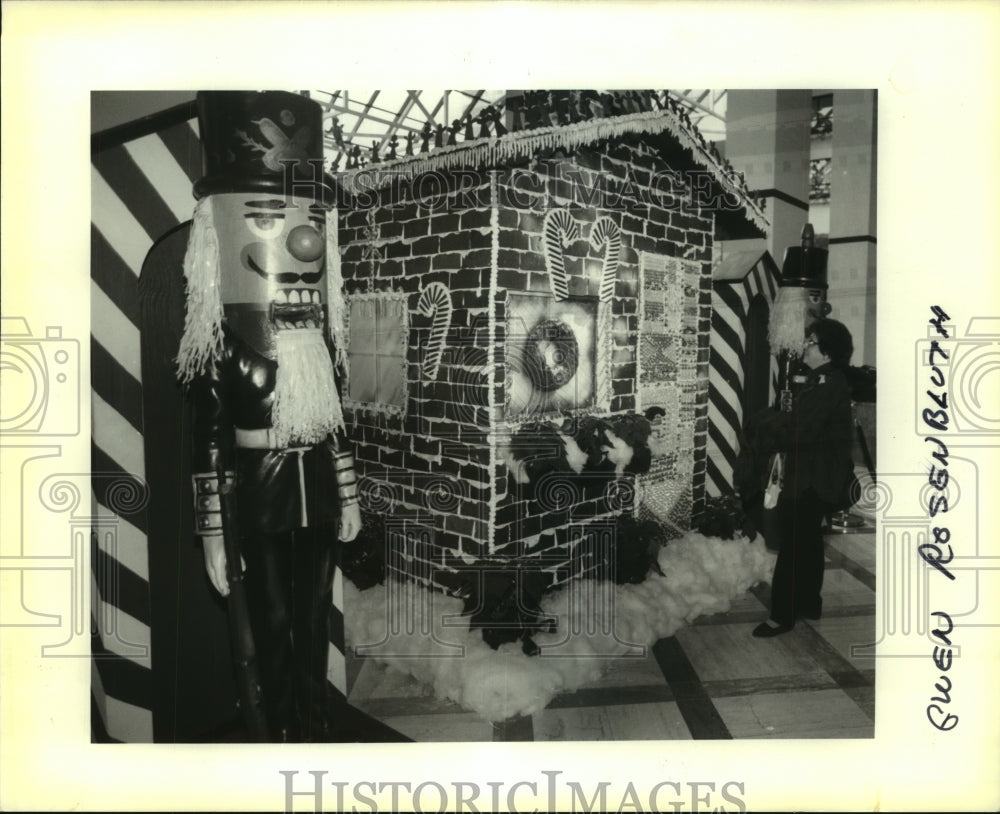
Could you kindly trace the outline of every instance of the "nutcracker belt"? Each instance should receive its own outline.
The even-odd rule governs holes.
[[[278,444],[275,437],[274,432],[271,428],[255,429],[249,430],[236,427],[235,432],[235,440],[236,446],[241,448],[295,452],[306,452],[313,446],[290,446]]]
[[[296,453],[300,496],[301,516],[301,525],[306,528],[309,524],[306,500],[305,477],[303,459],[304,454],[310,450],[312,446],[283,446],[276,443],[272,428],[255,429],[251,430],[236,428],[235,430],[235,443],[238,448],[261,450],[271,450],[286,453]]]

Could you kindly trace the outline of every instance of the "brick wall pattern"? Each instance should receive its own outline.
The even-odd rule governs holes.
[[[598,299],[605,259],[588,245],[595,222],[607,217],[617,228],[621,244],[613,297],[598,307],[596,402],[584,412],[614,415],[662,405],[670,419],[661,423],[675,448],[658,457],[641,487],[654,494],[666,483],[684,482],[668,517],[680,527],[688,525],[704,499],[708,356],[711,298],[712,214],[683,206],[686,190],[678,187],[665,197],[661,178],[655,196],[649,188],[653,178],[669,169],[639,136],[627,136],[536,163],[487,168],[478,173],[441,171],[392,184],[369,196],[370,207],[341,212],[341,269],[349,302],[353,296],[383,292],[407,298],[409,327],[406,361],[408,395],[402,412],[346,408],[367,505],[416,532],[395,537],[411,541],[395,566],[449,591],[471,564],[535,560],[559,582],[589,565],[573,554],[591,526],[606,527],[611,516],[605,498],[579,495],[570,505],[519,500],[495,451],[526,417],[507,421],[505,387],[509,297],[518,291],[553,296],[545,261],[543,222],[546,211],[562,206],[579,226],[580,236],[563,253],[569,296]],[[431,339],[432,319],[417,308],[422,290],[438,282],[451,292],[452,313],[435,380],[424,374],[422,355]],[[641,273],[648,266],[647,286],[670,284],[669,312],[644,346],[640,341],[641,326],[654,322],[644,318]],[[648,361],[650,374],[638,372]]]

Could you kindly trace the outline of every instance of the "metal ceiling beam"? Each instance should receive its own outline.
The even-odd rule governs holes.
[[[357,121],[349,139],[346,140],[352,140],[354,136],[359,130],[361,125],[366,119],[369,111],[376,98],[379,96],[380,91],[375,91],[372,95],[361,114],[354,114],[358,116],[358,121]]]
[[[715,110],[701,103],[700,99],[704,99],[704,94],[700,97],[698,101],[688,95],[680,95],[676,92],[672,92],[677,100],[690,107],[701,111],[708,115],[721,120],[721,118]],[[691,91],[684,91],[685,94]]]
[[[436,123],[437,121],[437,116],[438,112],[442,110],[445,105],[445,100],[444,95],[438,99],[433,111],[430,115],[430,119]]]
[[[468,116],[470,116],[472,111],[481,99],[485,91],[483,90],[478,90],[474,96],[471,96],[471,100],[459,120],[462,121]],[[458,91],[461,93],[466,93],[462,91]]]
[[[399,110],[393,122],[387,131],[383,134],[379,147],[380,154],[392,137],[402,126],[403,121],[413,107],[415,96],[419,94],[419,91],[415,93],[408,91],[408,95]],[[416,129],[409,126],[404,128],[412,132],[418,132]]]
[[[353,110],[349,107],[352,103],[361,108],[363,112],[377,111],[385,114],[389,116],[394,116],[397,112],[396,110],[383,107],[374,104],[370,102],[366,103],[348,101],[345,103],[346,107],[346,112],[351,112],[356,115],[360,115],[359,111]],[[372,95],[376,97],[383,91],[379,90]]]
[[[318,91],[320,93],[325,93],[329,98],[327,101],[320,102],[327,111],[332,110],[335,103],[341,92],[339,91],[328,92]]]
[[[434,114],[430,113],[421,101],[419,97],[421,91],[408,91],[415,104],[416,104],[427,118],[427,120],[433,120]]]
[[[330,108],[334,112],[355,116],[362,120],[369,122],[374,122],[391,126],[395,124],[395,119],[389,119],[367,113],[361,112],[340,107],[335,105]],[[400,126],[419,132],[419,128],[401,122]]]

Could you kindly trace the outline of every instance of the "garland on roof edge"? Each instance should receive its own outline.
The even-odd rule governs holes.
[[[724,189],[742,201],[752,222],[763,230],[770,225],[759,203],[752,197],[741,176],[723,161],[718,159],[700,143],[697,132],[687,128],[679,116],[669,109],[664,109],[539,128],[496,136],[491,136],[441,147],[426,156],[398,158],[339,173],[338,177],[347,191],[354,193],[375,191],[386,188],[395,180],[401,177],[408,179],[431,171],[474,167],[527,159],[541,150],[563,148],[571,150],[587,144],[628,134],[655,134],[668,131],[704,166],[710,170]],[[365,179],[360,187],[354,182],[361,176]]]

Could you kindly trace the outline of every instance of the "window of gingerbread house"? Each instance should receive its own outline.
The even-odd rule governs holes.
[[[408,310],[405,296],[388,293],[350,296],[348,303],[348,378],[345,403],[352,407],[390,413],[401,413],[405,410],[407,394],[406,357],[408,342]]]

